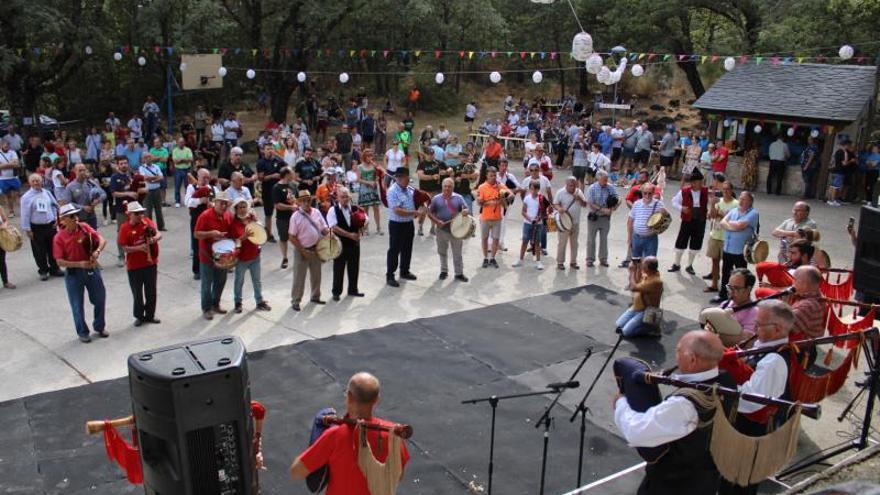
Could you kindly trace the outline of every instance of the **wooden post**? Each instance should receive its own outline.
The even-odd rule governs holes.
[[[824,140],[823,147],[821,153],[821,162],[819,174],[816,178],[816,188],[815,190],[817,198],[827,200],[826,196],[829,176],[829,171],[832,165],[834,145],[836,141],[838,129],[835,126],[835,131],[830,136],[826,134]],[[824,125],[819,128],[824,130]]]

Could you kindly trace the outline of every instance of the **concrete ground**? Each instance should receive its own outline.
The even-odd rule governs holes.
[[[8,255],[9,271],[17,290],[0,289],[0,325],[5,343],[0,350],[0,401],[126,375],[126,356],[137,351],[213,335],[232,334],[240,336],[251,351],[424,317],[445,314],[593,283],[622,293],[628,271],[616,267],[625,255],[625,211],[615,213],[610,236],[610,268],[585,268],[586,221],[583,217],[578,271],[558,271],[555,267],[556,235],[549,234],[547,269],[538,272],[531,263],[512,269],[520,239],[519,201],[507,217],[505,241],[510,250],[500,256],[500,269],[480,269],[481,257],[478,238],[465,241],[465,273],[471,280],[467,283],[437,280],[439,269],[434,238],[427,235],[415,239],[412,271],[420,278],[397,289],[385,285],[385,257],[389,237],[372,235],[362,241],[360,289],[367,294],[365,298],[348,298],[322,306],[307,303],[299,314],[290,309],[291,270],[280,270],[280,255],[275,244],[266,244],[263,254],[263,294],[273,307],[272,312],[256,312],[249,282],[245,284],[245,312],[239,315],[231,313],[207,322],[200,317],[198,286],[190,271],[187,210],[165,209],[168,230],[161,244],[158,313],[163,323],[134,328],[131,313],[131,297],[124,268],[116,268],[115,248],[108,249],[102,258],[104,278],[108,293],[107,318],[110,337],[85,345],[76,340],[62,279],[40,282],[28,246]],[[673,260],[672,246],[678,226],[677,219],[661,239],[659,256],[666,285],[663,307],[695,319],[699,310],[709,303],[699,276],[707,272],[710,264],[702,255],[695,264],[698,276],[664,273]],[[858,207],[832,208],[813,200],[813,216],[822,231],[821,247],[830,253],[833,267],[851,267],[854,250],[844,229],[849,216],[858,218]],[[821,421],[805,420],[803,424],[810,442],[822,447],[838,443],[853,430],[849,423],[838,424],[833,420],[851,396],[851,385],[822,404],[826,411]],[[758,194],[756,202],[766,240],[774,227],[790,216],[793,198]],[[322,296],[329,301],[332,269],[329,264],[323,267]],[[224,294],[224,307],[232,309],[232,279],[230,275]],[[671,181],[663,197],[669,202],[679,184]],[[106,237],[115,237],[115,225],[99,229]],[[566,173],[560,172],[554,182],[560,188]],[[617,315],[608,314],[609,333]],[[521,176],[518,164],[513,169]]]

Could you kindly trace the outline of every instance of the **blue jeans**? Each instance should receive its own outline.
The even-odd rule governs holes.
[[[249,270],[255,298],[258,305],[264,301],[261,292],[261,275],[260,254],[255,259],[247,261],[239,261],[235,268],[234,283],[234,302],[237,305],[242,303],[242,290],[245,279],[245,275]]]
[[[77,268],[66,268],[65,284],[77,334],[83,336],[89,336],[89,327],[85,320],[84,305],[84,290],[88,291],[89,301],[94,306],[93,323],[93,331],[100,332],[105,329],[105,311],[106,293],[101,274],[99,269],[93,270],[89,276],[87,269]]]
[[[187,169],[175,169],[174,174],[175,191],[174,202],[177,203],[182,203],[180,192],[181,187],[186,188],[187,184]]]
[[[634,233],[632,237],[632,259],[641,259],[648,256],[656,256],[658,248],[658,235],[642,236]]]
[[[207,311],[220,305],[220,301],[227,278],[227,270],[218,268],[211,264],[200,262],[200,276],[201,308],[203,312]]]
[[[640,335],[648,332],[652,328],[648,325],[643,324],[642,320],[644,311],[635,311],[631,307],[626,311],[617,319],[616,324],[617,328],[622,328],[622,334],[626,337],[631,337]]]

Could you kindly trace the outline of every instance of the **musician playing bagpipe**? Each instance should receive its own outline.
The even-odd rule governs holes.
[[[662,400],[656,383],[646,383],[644,376],[648,371],[646,363],[630,358],[621,358],[614,363],[614,370],[621,392],[614,400],[614,421],[620,431],[630,445],[638,448],[640,454],[648,462],[645,475],[637,493],[641,495],[679,495],[685,493],[692,495],[715,495],[721,478],[709,451],[716,405],[711,395],[697,390],[683,388]],[[679,373],[673,377],[688,383],[717,384],[728,388],[736,386],[733,378],[719,370],[718,364],[724,354],[724,348],[718,336],[707,331],[695,330],[683,335],[676,348],[676,357]],[[726,397],[722,403],[725,410],[734,408],[734,401]]]
[[[799,267],[813,264],[813,259],[815,251],[815,246],[804,239],[800,239],[791,243],[788,247],[788,260],[784,263],[776,261],[764,261],[756,264],[756,274],[760,286],[756,291],[756,297],[761,298],[786,289],[794,284],[794,272]]]
[[[789,342],[789,336],[795,320],[795,316],[788,304],[777,299],[772,299],[759,302],[755,327],[757,338],[753,348],[768,348],[769,352],[744,359],[737,358],[733,349],[726,351],[719,366],[735,379],[741,392],[758,394],[773,398],[781,398],[787,400],[791,398],[788,385],[790,350],[786,347]],[[740,433],[752,436],[760,436],[765,435],[787,419],[785,412],[773,407],[742,400],[738,404],[735,426]],[[757,485],[742,487],[723,480],[719,494],[757,494]]]
[[[324,431],[317,438],[291,465],[290,472],[294,480],[309,479],[309,486],[312,491],[319,491],[323,480],[314,480],[309,475],[326,467],[329,478],[326,495],[380,495],[393,494],[410,457],[407,449],[396,430],[397,425],[373,416],[373,412],[379,400],[380,384],[376,376],[361,371],[350,378],[346,393],[346,416]]]

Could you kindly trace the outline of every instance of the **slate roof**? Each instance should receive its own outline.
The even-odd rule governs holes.
[[[771,115],[775,116],[841,122],[851,122],[856,120],[873,95],[875,81],[876,67],[868,66],[818,64],[794,64],[780,65],[751,63],[737,66],[734,70],[726,73],[697,100],[693,106],[702,110]]]

